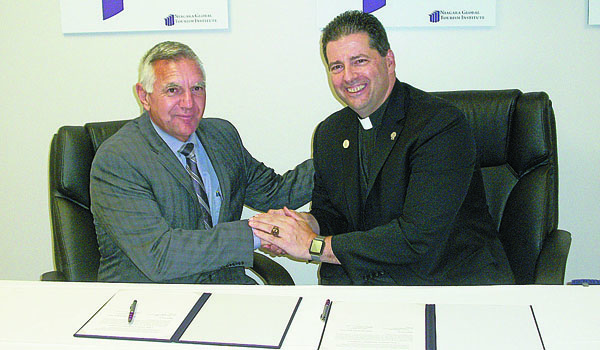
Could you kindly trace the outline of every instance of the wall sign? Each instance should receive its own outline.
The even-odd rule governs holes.
[[[228,0],[180,0],[158,1],[132,0],[60,0],[62,27],[63,33],[117,32],[124,31],[157,31],[180,30],[227,29],[229,23],[228,12]]]
[[[374,14],[386,27],[447,27],[496,26],[496,0],[429,0],[425,1],[401,0],[318,0],[317,6],[319,27],[322,28],[337,15],[345,11],[355,9]]]
[[[589,5],[588,24],[591,25],[600,25],[600,0],[589,0]]]

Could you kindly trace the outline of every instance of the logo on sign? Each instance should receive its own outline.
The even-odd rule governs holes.
[[[110,18],[116,15],[124,10],[123,0],[102,0],[103,21]]]
[[[437,23],[442,21],[451,23],[480,22],[486,20],[486,16],[482,14],[479,10],[437,10],[429,14],[429,21],[432,23]]]
[[[164,17],[165,25],[168,26],[173,26],[175,23],[175,16],[172,14],[165,18]]]

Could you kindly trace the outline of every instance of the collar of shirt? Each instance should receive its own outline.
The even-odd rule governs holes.
[[[201,145],[199,145],[199,141],[195,133],[192,134],[186,142],[182,142],[173,136],[167,133],[159,127],[151,120],[151,122],[155,130],[161,138],[167,145],[176,156],[182,165],[185,167],[186,163],[185,157],[179,151],[183,145],[183,144],[191,142],[194,143],[194,151],[198,157],[198,153],[197,151]]]

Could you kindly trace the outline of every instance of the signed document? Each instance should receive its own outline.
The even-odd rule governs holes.
[[[334,301],[329,312],[329,316],[326,323],[320,348],[322,350],[345,349],[345,350],[372,349],[421,350],[425,349],[426,329],[425,314],[426,304],[410,304],[383,302],[356,302]]]
[[[203,293],[187,292],[164,292],[121,290],[111,297],[103,306],[82,328],[78,330],[75,336],[82,336],[104,338],[134,339],[147,340],[159,340],[168,341],[177,330]],[[134,300],[138,301],[130,323],[129,321],[130,307]]]
[[[180,292],[172,292],[141,290],[120,290],[105,303],[73,336],[80,337],[155,341],[267,348],[277,349],[281,347],[301,301],[302,297],[225,294],[215,294],[190,291]],[[267,307],[270,312],[264,312]]]

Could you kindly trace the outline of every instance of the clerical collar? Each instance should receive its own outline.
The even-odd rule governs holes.
[[[379,108],[366,118],[362,118],[358,117],[359,122],[364,130],[369,130],[373,128],[373,127],[377,128],[381,123],[389,101],[391,94]]]
[[[370,117],[363,118],[365,119],[359,117],[358,119],[362,126],[364,130],[368,130],[372,128],[373,126],[371,122]]]

